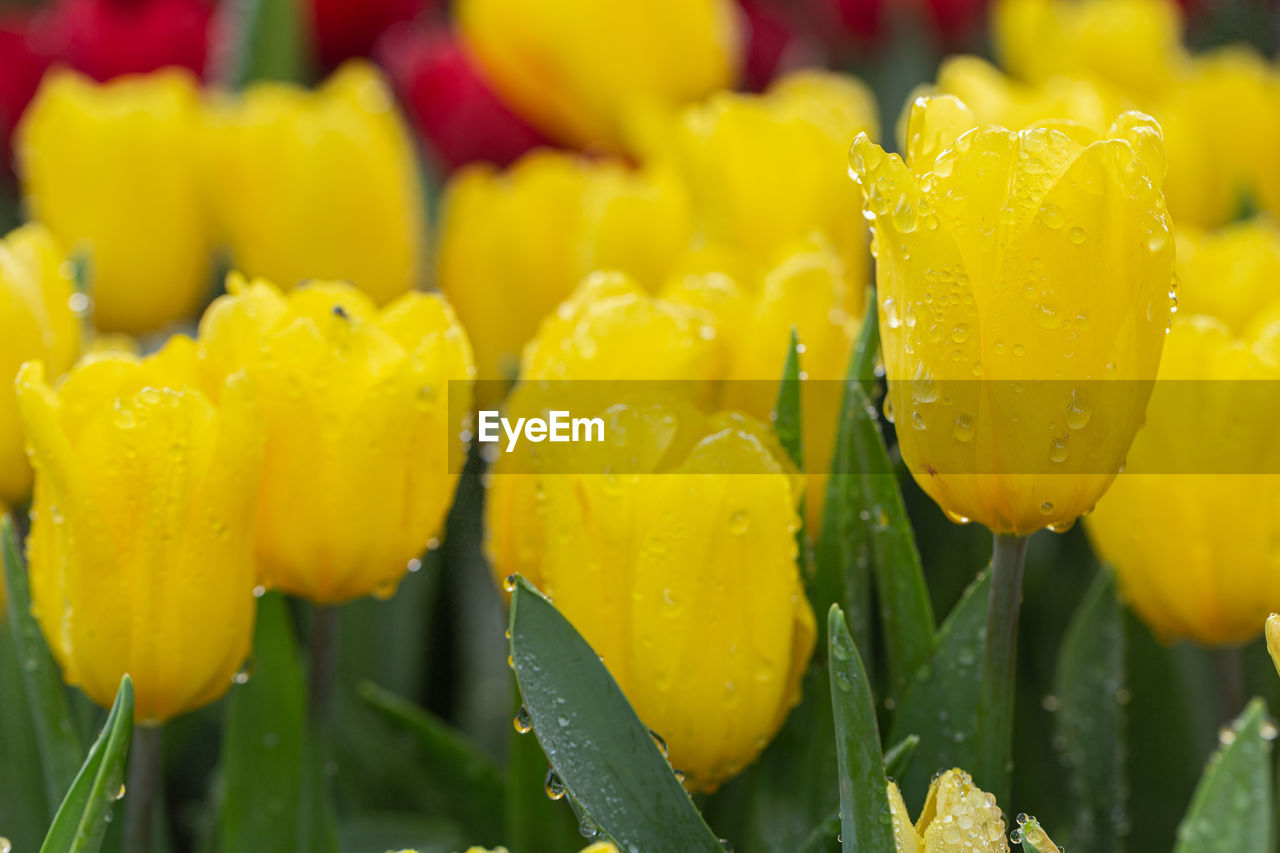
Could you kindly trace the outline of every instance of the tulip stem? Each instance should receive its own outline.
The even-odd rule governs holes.
[[[994,538],[983,661],[980,682],[976,740],[977,752],[974,773],[977,784],[996,795],[998,804],[1006,809],[1011,786],[1014,695],[1017,634],[1023,576],[1028,537],[996,534]]]
[[[152,846],[153,808],[159,787],[162,765],[162,726],[136,726],[133,732],[125,794],[125,811],[123,835],[123,847],[131,853],[150,853]]]
[[[336,680],[338,649],[338,632],[340,611],[338,607],[317,605],[313,609],[309,643],[309,682],[308,705],[309,716],[313,727],[319,734],[327,732],[331,715],[332,697]]]

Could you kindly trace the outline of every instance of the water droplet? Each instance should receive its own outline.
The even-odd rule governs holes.
[[[126,785],[122,783],[116,793],[114,799],[119,800],[124,798],[127,790]]]
[[[416,573],[422,568],[422,560],[415,558],[409,560],[406,566],[407,573]]]
[[[72,294],[68,299],[68,306],[71,312],[78,318],[82,318],[88,315],[92,305],[92,303],[88,295],[82,292],[77,292]]]
[[[240,685],[244,685],[251,679],[254,669],[254,660],[251,658],[246,660],[239,670],[232,676],[233,683]]]
[[[958,324],[952,331],[952,340],[956,343],[963,343],[968,339],[970,332],[969,326],[966,324]]]
[[[891,329],[898,329],[902,323],[895,300],[891,298],[885,298],[882,303],[886,326]]]
[[[516,732],[520,734],[526,734],[531,731],[533,726],[530,714],[524,706],[521,706],[513,720],[513,726]]]
[[[513,593],[515,591],[518,574],[509,574],[504,578],[503,585],[504,590],[509,593]]]
[[[749,527],[750,521],[749,515],[746,510],[740,509],[733,512],[730,518],[729,527],[731,533],[736,536],[740,536],[746,533]]]
[[[548,798],[554,801],[558,801],[564,797],[566,792],[565,786],[563,782],[553,769],[548,769],[544,782],[544,790]]]
[[[1041,503],[1040,509],[1041,514],[1047,516],[1052,514],[1054,510],[1054,503],[1047,501]]]
[[[1055,305],[1047,298],[1036,303],[1033,313],[1036,324],[1042,328],[1048,330],[1056,328],[1061,324],[1061,317]]]
[[[961,414],[956,419],[953,431],[953,435],[958,441],[967,442],[971,440],[974,436],[975,430],[970,416],[966,414]]]
[[[1075,245],[1081,245],[1086,241],[1087,237],[1085,230],[1077,225],[1068,230],[1068,238],[1071,243]]]
[[[1066,461],[1069,455],[1069,437],[1066,433],[1052,439],[1050,443],[1049,454],[1050,460],[1055,463],[1061,463]]]
[[[1083,391],[1079,389],[1073,389],[1065,414],[1065,422],[1070,430],[1081,430],[1089,423],[1091,416],[1091,406]]]
[[[255,598],[260,598],[264,596],[266,592],[265,586],[261,585],[257,585],[253,588],[252,593]]]
[[[665,740],[655,731],[649,728],[649,734],[657,747],[665,758],[668,754],[668,746]]]
[[[1042,223],[1048,228],[1052,230],[1056,230],[1061,228],[1065,222],[1065,216],[1061,208],[1051,203],[1043,206],[1039,212],[1039,217]]]

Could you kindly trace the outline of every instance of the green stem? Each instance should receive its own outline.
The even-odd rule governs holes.
[[[337,677],[339,646],[338,642],[340,610],[337,606],[315,605],[313,609],[309,636],[308,701],[308,735],[304,760],[304,787],[301,806],[300,831],[300,849],[322,853],[337,853],[337,829],[333,806],[331,763],[334,755],[332,727],[333,698]]]
[[[150,853],[152,846],[153,813],[162,771],[162,740],[163,728],[159,726],[139,726],[134,729],[125,792],[125,810],[123,836],[124,848],[132,853]]]
[[[998,535],[994,538],[983,664],[981,674],[977,724],[977,749],[976,766],[972,769],[977,785],[995,795],[1001,808],[1007,808],[1011,784],[1016,646],[1022,582],[1028,537]]]
[[[1228,646],[1213,650],[1212,655],[1214,674],[1217,687],[1218,708],[1220,720],[1223,724],[1229,723],[1241,713],[1245,703],[1245,669],[1240,646]]]
[[[330,722],[338,659],[338,634],[340,611],[338,607],[316,605],[313,610],[309,642],[308,704],[309,718],[316,734],[326,735]]]

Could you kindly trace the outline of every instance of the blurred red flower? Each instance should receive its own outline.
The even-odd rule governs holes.
[[[317,57],[326,68],[333,67],[349,58],[369,55],[382,34],[394,25],[411,21],[434,5],[430,0],[311,0],[311,7]]]
[[[212,5],[204,0],[58,0],[32,21],[31,42],[40,52],[55,55],[58,60],[98,80],[106,80],[119,75],[145,72],[168,66],[186,67],[198,75],[203,73],[207,57],[209,26],[213,11]]]
[[[15,11],[7,13],[0,21],[0,67],[5,71],[0,77],[0,145],[4,146],[5,159],[8,163],[8,141],[20,117],[36,91],[44,71],[50,66],[54,57],[49,53],[42,51],[31,37],[32,17]]]
[[[450,169],[477,160],[507,165],[532,148],[549,144],[542,135],[510,110],[493,91],[456,35],[445,28],[429,29],[405,24],[388,31],[375,49],[376,58],[386,68],[409,115],[421,134]]]

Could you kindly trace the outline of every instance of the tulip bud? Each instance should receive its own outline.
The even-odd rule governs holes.
[[[523,345],[535,334],[540,321],[573,292],[585,275],[596,270],[623,270],[655,290],[672,264],[685,251],[691,236],[691,215],[681,186],[674,180],[649,171],[634,171],[617,161],[584,159],[559,152],[535,151],[504,173],[479,164],[462,170],[452,179],[443,201],[439,255],[439,286],[452,300],[476,347],[479,378],[487,381],[514,377]],[[494,401],[481,390],[482,403]],[[493,388],[497,383],[486,382],[481,388]]]
[[[1268,652],[1279,674],[1280,672],[1280,614],[1272,613],[1267,618],[1265,625],[1265,636]]]
[[[83,360],[56,388],[48,385],[40,362],[26,363],[17,376],[19,406],[36,473],[28,556],[34,612],[66,680],[101,705],[110,706],[124,672],[134,678],[136,721],[153,725],[212,701],[224,694],[249,651],[254,615],[252,541],[253,510],[261,447],[259,427],[244,376],[232,377],[215,390],[197,380],[195,344],[177,336],[157,354],[143,360],[120,355]]]
[[[896,418],[903,459],[922,488],[956,521],[977,520],[998,533],[1024,535],[1046,526],[1064,529],[1096,502],[1121,467],[1147,405],[1172,307],[1172,241],[1160,191],[1163,159],[1158,126],[1134,112],[1121,116],[1106,137],[1086,144],[1088,129],[1035,127],[1017,132],[993,125],[977,126],[964,103],[945,97],[918,100],[907,133],[908,162],[859,136],[850,161],[874,220],[882,351],[889,383],[886,412]]]
[[[367,56],[381,35],[395,25],[409,22],[435,4],[429,0],[309,0],[316,50],[323,67],[331,68],[346,60],[361,56]]]
[[[39,23],[38,38],[57,49],[59,59],[79,71],[101,82],[127,74],[145,73],[168,67],[184,68],[199,76],[205,68],[213,6],[205,0],[57,0],[46,10]]]
[[[936,776],[931,784],[918,821],[913,827],[901,794],[894,781],[887,784],[897,852],[902,853],[939,853],[962,850],[971,853],[1007,853],[1004,816],[992,795],[978,788],[967,773],[958,769],[951,769]]]
[[[1280,378],[1280,298],[1274,288],[1280,273],[1280,230],[1274,224],[1244,224],[1210,236],[1180,235],[1178,268],[1182,304],[1168,336],[1145,424],[1132,445],[1126,468],[1086,520],[1088,533],[1101,557],[1115,567],[1122,594],[1157,635],[1169,641],[1186,637],[1207,645],[1239,644],[1255,638],[1267,614],[1280,608],[1280,452],[1274,439],[1274,423],[1280,412],[1273,389]]]
[[[652,109],[664,111],[731,85],[738,64],[737,21],[733,0],[616,0],[606,4],[591,0],[550,0],[533,4],[511,0],[461,0],[456,11],[464,39],[499,94],[524,117],[554,140],[577,147],[618,151],[624,147],[626,125],[632,111]]]
[[[848,309],[860,314],[867,274],[867,229],[861,215],[859,195],[846,179],[848,147],[858,132],[877,133],[876,109],[872,94],[857,79],[828,72],[806,71],[783,76],[762,96],[720,92],[703,104],[686,109],[671,126],[648,129],[648,143],[657,159],[670,162],[690,189],[700,228],[710,242],[741,252],[757,266],[767,268],[777,264],[796,242],[806,240],[817,230],[829,240],[848,267],[853,284]]]
[[[381,310],[363,293],[344,283],[312,283],[285,295],[269,283],[230,276],[227,295],[213,302],[199,325],[206,366],[215,378],[244,370],[261,390],[266,440],[257,521],[257,553],[261,583],[321,603],[337,603],[365,595],[391,596],[408,567],[440,531],[462,464],[464,445],[459,437],[470,410],[470,383],[474,369],[466,336],[443,297],[409,292]]]
[[[275,281],[286,289],[305,279],[350,280],[382,305],[419,285],[424,274],[426,227],[420,183],[412,142],[383,79],[371,65],[354,62],[343,67],[314,92],[275,82],[252,85],[242,96],[226,99],[212,108],[210,154],[214,200],[238,270]]]
[[[207,218],[199,151],[201,127],[196,81],[186,72],[169,70],[99,85],[75,73],[57,73],[47,78],[20,126],[18,137],[19,170],[30,215],[46,224],[63,245],[87,255],[95,324],[104,330],[137,333],[156,330],[194,313],[207,289],[212,232]]]
[[[0,375],[13,376],[24,361],[41,360],[51,375],[59,376],[71,367],[80,347],[79,322],[71,306],[74,286],[65,254],[43,226],[31,224],[9,233],[0,243],[0,329],[5,329],[0,349]],[[0,390],[0,506],[17,504],[26,496],[31,486],[31,472],[24,450],[24,439],[14,391],[7,387]]]
[[[391,30],[381,39],[377,52],[380,63],[387,69],[401,100],[418,130],[449,169],[480,160],[506,167],[528,151],[545,143],[544,137],[514,113],[498,98],[461,42],[451,32],[406,26]]]
[[[593,467],[591,473],[565,469],[561,455],[520,460],[506,453],[494,465],[487,515],[493,571],[498,578],[518,570],[550,597],[603,660],[643,722],[666,740],[672,765],[685,772],[689,790],[709,792],[757,757],[798,699],[800,681],[813,648],[816,626],[796,567],[797,481],[767,428],[743,415],[699,415],[686,402],[648,402],[604,408],[604,443],[573,445]],[[509,408],[522,412],[537,409],[536,386],[520,386]],[[534,475],[506,473],[526,464],[534,465]]]

